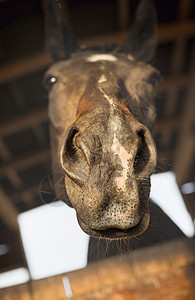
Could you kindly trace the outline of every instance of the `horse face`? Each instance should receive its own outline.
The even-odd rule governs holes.
[[[119,238],[130,237],[140,234],[147,228],[149,221],[148,201],[150,188],[150,176],[154,170],[156,162],[156,152],[153,140],[147,127],[154,121],[155,111],[152,101],[154,96],[155,86],[158,80],[158,71],[146,63],[134,61],[131,57],[121,54],[116,55],[110,54],[100,54],[88,52],[84,52],[65,62],[60,62],[53,65],[47,73],[46,78],[56,78],[55,84],[50,91],[50,98],[49,113],[52,127],[58,131],[58,163],[65,174],[65,184],[71,206],[75,208],[80,226],[87,234],[109,238]],[[136,119],[136,113],[144,110],[145,115],[140,113]]]

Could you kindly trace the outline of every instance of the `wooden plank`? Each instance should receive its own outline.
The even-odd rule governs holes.
[[[175,75],[175,74],[163,79],[159,85],[158,90],[159,92],[163,92],[165,90],[174,89],[178,87],[188,86],[191,82],[191,80],[192,76],[189,74],[179,74]]]
[[[13,231],[14,231],[18,230],[18,226],[17,219],[18,212],[16,208],[14,206],[11,201],[8,197],[4,192],[2,188],[0,186],[0,216],[5,224]]]
[[[110,299],[115,300],[136,300],[141,299],[146,300],[154,300],[158,299],[167,300],[186,300],[193,299],[195,292],[194,280],[195,272],[194,266],[195,262],[194,243],[193,239],[182,239],[138,250],[119,257],[114,257],[103,260],[98,263],[94,263],[90,264],[84,269],[53,277],[32,282],[33,292],[33,299],[36,300],[44,298],[44,300],[53,300],[68,299],[63,288],[63,277],[66,276],[70,283],[73,300],[99,300],[97,299],[106,300]]]
[[[32,129],[37,139],[40,146],[44,146],[47,142],[44,130],[43,129],[40,125],[40,123],[36,125],[35,125]]]
[[[158,28],[158,38],[160,43],[163,43],[176,40],[180,35],[180,37],[189,36],[193,36],[195,32],[195,22],[190,20],[187,21],[179,22],[177,22],[163,25]]]
[[[121,31],[123,30],[127,30],[128,28],[129,23],[130,15],[129,0],[118,0],[118,15],[119,23],[119,27]]]
[[[38,71],[48,67],[51,61],[48,55],[44,50],[40,52],[35,54],[17,61],[5,64],[0,66],[0,84],[7,82],[26,75],[30,73]],[[178,37],[193,36],[195,33],[195,21],[190,20],[183,22],[179,22],[163,25],[158,28],[158,37],[160,43],[165,43],[171,41],[177,40]],[[120,32],[98,36],[93,36],[86,38],[79,39],[80,45],[90,46],[99,44],[99,45],[107,43],[107,44],[112,43],[118,43],[118,44],[122,43],[125,38],[127,34],[127,30],[123,32]]]
[[[2,123],[0,123],[0,136],[2,137],[24,129],[25,128],[31,127],[35,126],[40,123],[48,120],[47,106],[46,108],[45,106],[43,107],[33,111],[16,116],[11,119],[11,122],[8,120]]]
[[[165,131],[163,132],[174,130],[174,129],[179,127],[181,123],[180,119],[176,117],[173,118],[169,117],[165,117],[165,118],[157,120],[156,124],[155,122],[153,129],[152,127],[152,133],[154,134],[160,131]]]
[[[23,184],[23,183],[16,171],[11,168],[10,168],[7,173],[6,175],[10,178],[9,179],[13,185],[17,188],[21,188]],[[11,159],[11,153],[6,144],[0,138],[0,154],[3,158],[5,162],[10,161]]]
[[[174,170],[176,174],[176,178],[179,186],[185,183],[188,179],[189,170],[191,169],[191,165],[193,161],[193,157],[195,152],[195,136],[192,130],[192,124],[188,123],[185,127],[185,132],[184,130],[182,131],[178,147],[177,148],[176,157],[174,166]]]
[[[57,300],[68,299],[66,296],[62,280],[62,276],[54,276],[52,277],[35,281],[32,282],[33,296],[33,300],[38,300],[42,299],[47,300]]]
[[[0,155],[5,161],[10,159],[11,155],[10,151],[7,146],[0,137]]]
[[[24,200],[22,201],[32,208],[34,205],[33,206],[34,202],[34,198],[32,193],[28,190],[27,190],[21,195],[21,199]]]
[[[178,19],[183,21],[187,19],[189,17],[190,11],[192,8],[192,4],[193,0],[180,0],[178,12]]]
[[[179,185],[181,185],[187,181],[188,179],[189,170],[191,169],[191,163],[192,163],[195,150],[195,136],[194,132],[195,116],[194,111],[195,113],[195,102],[194,98],[195,92],[195,46],[194,44],[193,53],[193,58],[191,64],[192,68],[191,81],[189,84],[188,95],[186,101],[186,105],[182,120],[180,137],[176,153],[174,170],[176,174],[176,178]]]
[[[190,262],[193,266],[195,259],[193,249],[190,249],[193,244],[185,249],[180,242],[175,244],[173,242],[165,246],[160,246],[143,249],[130,254],[121,258],[105,260],[101,265],[96,266],[93,271],[97,273],[99,280],[99,290],[93,291],[86,280],[86,286],[84,285],[85,275],[80,271],[68,275],[72,286],[73,295],[79,293],[81,297],[73,297],[73,299],[84,299],[89,295],[90,295],[89,299],[98,299],[98,295],[102,294],[101,299],[113,299],[117,293],[116,299],[157,299],[161,296],[161,299],[183,299],[177,297],[180,295],[189,296],[189,287],[193,280],[193,274],[186,278],[185,268]],[[193,286],[190,291],[194,295],[195,290]],[[75,276],[80,272],[79,278]],[[79,286],[82,290],[77,291]],[[88,274],[89,279],[91,275],[93,274]]]
[[[49,57],[45,51],[41,51],[41,52],[35,54],[18,60],[10,63],[2,64],[0,68],[0,84],[7,82],[26,75],[30,73],[36,72],[45,68],[51,63],[51,61]]]
[[[184,37],[178,37],[174,44],[171,58],[170,63],[170,70],[171,74],[176,74],[181,72],[182,71],[183,63],[185,56],[186,45],[187,37],[185,36],[186,37],[182,36]]]
[[[3,174],[6,175],[10,178],[9,179],[13,185],[14,186],[17,188],[21,188],[23,185],[23,183],[21,179],[17,173],[15,169],[11,168],[5,173]]]
[[[173,86],[173,88],[171,85],[168,91],[168,96],[166,100],[166,104],[164,110],[164,116],[165,114],[164,121],[166,118],[167,122],[163,122],[165,126],[161,126],[160,130],[156,130],[159,127],[160,124],[157,124],[156,128],[154,125],[154,131],[155,129],[158,133],[160,131],[162,136],[163,148],[165,149],[169,148],[172,143],[171,143],[173,131],[180,128],[180,119],[177,117],[173,117],[174,115],[174,109],[175,111],[177,96],[176,98],[177,93],[177,89]],[[171,159],[171,156],[168,158]]]
[[[26,284],[24,284],[11,287],[2,289],[0,291],[0,299],[3,300],[19,300],[17,299],[24,300],[33,300],[32,295],[30,293],[30,287],[28,283]]]
[[[185,54],[186,40],[188,36],[182,36],[178,35],[176,40],[174,44],[171,61],[171,66],[170,68],[172,73],[177,73],[181,71],[182,67],[183,60],[185,56]],[[180,22],[184,22],[188,19],[190,11],[190,9],[192,5],[192,0],[181,0],[179,1],[178,14],[178,19]]]
[[[174,115],[174,111],[177,99],[177,89],[173,86],[172,85],[169,89],[169,90],[166,103],[165,110],[165,114],[166,118],[170,118]]]
[[[12,159],[14,160],[5,163],[1,165],[0,172],[0,177],[5,175],[12,171],[13,169],[18,171],[32,166],[48,160],[49,158],[50,160],[50,149],[46,148],[41,150],[35,151],[32,153],[28,153],[27,155],[23,155],[23,156],[17,159]]]
[[[26,195],[27,194],[29,193],[31,195],[37,195],[39,194],[40,186],[40,181],[38,184],[26,187],[25,186],[17,191],[13,193],[11,193],[10,192],[9,197],[13,203],[18,203],[16,202],[21,201],[21,199],[25,199]],[[31,201],[31,199],[27,199],[29,200],[30,203]]]
[[[91,263],[84,269],[44,279],[33,281],[27,284],[0,290],[0,298],[8,300],[13,299],[54,300],[70,299],[77,300],[111,300],[136,300],[140,299],[147,300],[154,300],[158,299],[167,300],[190,300],[194,299],[195,293],[194,279],[195,273],[195,257],[194,248],[195,244],[193,239],[181,239],[155,246],[141,249],[135,251],[121,256],[108,258],[96,263]],[[72,296],[66,294],[67,290],[67,279],[69,280]],[[2,298],[6,295],[8,297]]]

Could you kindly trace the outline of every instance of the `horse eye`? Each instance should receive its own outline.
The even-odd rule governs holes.
[[[49,75],[51,76],[46,77],[46,79],[44,81],[44,86],[48,92],[49,92],[54,85],[57,81],[57,78],[53,76]]]

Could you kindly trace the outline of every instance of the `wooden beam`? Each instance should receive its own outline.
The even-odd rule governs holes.
[[[7,146],[0,137],[0,155],[5,161],[10,159],[11,155],[10,151]]]
[[[33,300],[31,284],[28,281],[27,283],[14,286],[7,288],[5,288],[0,291],[1,299],[4,300],[19,300],[17,299],[24,300]]]
[[[25,199],[27,193],[31,194],[32,195],[37,195],[39,194],[40,184],[41,183],[33,185],[32,186],[24,187],[15,192],[10,194],[9,197],[13,203],[18,203],[16,202],[23,200],[21,199]],[[31,201],[27,201],[28,204]],[[26,202],[25,200],[24,202]]]
[[[44,50],[40,52],[33,55],[17,61],[5,64],[0,66],[0,84],[2,84],[15,79],[36,71],[41,70],[47,67],[51,62],[49,57]],[[158,28],[158,32],[159,42],[163,43],[176,40],[178,37],[191,36],[195,35],[195,21],[190,20],[183,22],[178,22],[170,24],[163,25]],[[123,31],[125,32],[120,32],[106,35],[98,36],[93,36],[86,38],[78,39],[81,45],[91,46],[95,44],[116,43],[122,43],[126,36],[127,31]]]
[[[15,170],[11,168],[7,173],[6,175],[10,178],[9,179],[13,185],[14,186],[17,188],[21,188],[23,184],[23,183],[19,176]],[[10,151],[7,146],[3,141],[4,140],[0,139],[0,154],[2,158],[3,156],[4,162],[8,162],[10,161],[12,156]]]
[[[168,118],[164,118],[160,120],[157,120],[156,124],[155,122],[153,129],[152,127],[152,132],[153,134],[160,131],[169,131],[179,127],[181,123],[180,119],[178,118],[166,117]]]
[[[194,265],[195,261],[194,248],[194,239],[181,239],[137,250],[128,254],[117,257],[111,257],[95,263],[89,264],[86,268],[47,278],[31,281],[30,283],[11,287],[0,290],[0,299],[12,300],[23,299],[28,300],[32,299],[37,300],[43,299],[48,300],[76,299],[80,300],[89,299],[100,299],[104,300],[113,299],[129,299],[133,300],[140,299],[144,300],[153,299],[194,299],[195,288],[194,281],[195,272]],[[67,291],[71,292],[72,296],[68,295]]]
[[[183,116],[181,127],[181,131],[175,159],[175,166],[174,170],[176,174],[176,178],[179,185],[181,185],[188,180],[188,175],[191,168],[191,164],[193,160],[195,149],[195,136],[194,132],[195,116],[194,111],[195,113],[195,103],[194,99],[195,91],[195,45],[194,43],[193,52],[193,56],[191,64],[192,68],[191,81],[189,84],[190,87],[188,91],[188,95],[186,101],[186,106],[184,111]]]
[[[183,21],[187,19],[189,16],[190,11],[192,8],[192,6],[193,0],[180,0],[178,12],[178,19]]]
[[[128,28],[130,16],[130,13],[129,0],[118,0],[118,15],[119,23],[119,27],[121,31],[123,30],[127,30]]]
[[[4,175],[8,175],[7,176],[10,180],[14,187],[18,188],[17,189],[22,187],[23,185],[23,183],[21,179],[17,173],[15,169],[11,168],[6,172],[5,171]]]
[[[173,74],[175,75],[170,75],[170,76],[163,79],[158,88],[158,91],[161,92],[171,89],[174,89],[178,87],[188,86],[191,82],[191,77],[193,77],[189,74]]]
[[[19,60],[1,65],[0,70],[0,84],[19,78],[26,75],[30,73],[36,72],[45,68],[51,63],[51,61],[49,57],[45,51],[41,51],[41,52],[35,54]]]
[[[38,140],[38,142],[40,146],[45,146],[43,145],[47,144],[47,139],[45,133],[43,129],[40,125],[40,123],[36,125],[32,128],[37,140]]]
[[[194,87],[190,90],[190,94],[187,103],[187,105],[183,120],[182,121],[181,128],[181,132],[176,154],[174,170],[176,174],[176,178],[179,185],[181,185],[186,182],[187,179],[188,181],[188,175],[191,168],[191,163],[193,162],[193,158],[195,151],[195,138],[194,129],[193,127],[195,123],[195,115],[194,117],[195,105],[194,99],[195,91],[195,86],[192,86]]]
[[[11,161],[5,163],[1,165],[0,172],[0,177],[5,175],[12,171],[12,170],[16,170],[18,171],[32,166],[48,160],[49,158],[50,160],[50,149],[46,148],[42,150],[39,149],[39,150],[29,154],[29,153],[18,159],[15,159]]]
[[[157,153],[157,157],[158,161],[165,161],[169,160],[170,156],[171,158],[174,153],[174,151],[172,150],[165,150],[167,151],[159,152]]]
[[[14,206],[9,198],[5,193],[1,187],[0,188],[0,216],[4,223],[13,231],[17,231],[18,229],[17,217],[18,213],[17,209]]]
[[[174,86],[170,86],[168,93],[167,99],[166,100],[166,104],[165,108],[164,113],[167,119],[168,118],[174,118],[171,116],[174,116],[174,110],[176,105],[177,97],[177,92],[178,92],[176,87]]]
[[[169,24],[165,24],[158,27],[157,32],[159,43],[167,43],[167,42],[176,40],[179,36],[193,36],[195,33],[195,21],[193,20],[187,20],[189,21],[171,23]],[[122,32],[117,32],[115,33],[107,34],[100,36],[93,36],[85,38],[79,39],[79,41],[81,45],[83,44],[89,46],[100,44],[118,43],[119,44],[123,41],[127,34],[127,30]]]
[[[181,71],[184,58],[185,55],[186,41],[188,37],[189,36],[184,36],[178,35],[176,40],[175,41],[172,53],[170,70],[171,70],[172,73],[177,73]],[[192,2],[191,0],[180,0],[179,3],[178,14],[178,18],[180,22],[185,22],[189,15],[190,9]]]
[[[15,132],[17,132],[26,128],[35,126],[40,123],[48,120],[47,106],[46,108],[45,106],[43,107],[38,109],[27,113],[22,114],[7,120],[4,122],[0,124],[0,136],[2,137],[6,135],[12,134]]]
[[[195,272],[194,265],[195,261],[194,248],[194,239],[181,239],[137,250],[128,254],[117,257],[111,257],[95,263],[89,264],[86,268],[39,280],[31,281],[31,295],[33,300],[37,300],[41,299],[48,300],[76,299],[80,300],[89,299],[100,299],[104,300],[129,299],[133,300],[140,299],[144,300],[153,299],[194,299],[195,288],[194,281]],[[2,289],[0,292],[0,297],[10,300],[21,299],[29,299],[28,296],[24,297],[27,293],[27,289],[21,286]],[[65,293],[69,290],[72,294],[72,297]]]
[[[189,21],[170,23],[172,24],[167,24],[163,25],[158,28],[158,34],[159,42],[162,43],[163,43],[176,40],[178,37],[178,36],[182,37],[183,36],[193,36],[195,33],[195,21],[191,20],[187,20]]]
[[[181,72],[182,71],[183,63],[184,60],[186,47],[187,37],[181,36],[183,37],[178,37],[173,46],[172,57],[171,55],[170,66],[170,73],[172,74],[176,74]]]

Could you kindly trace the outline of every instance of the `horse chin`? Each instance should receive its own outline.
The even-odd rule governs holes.
[[[102,230],[94,229],[85,224],[77,214],[77,218],[80,226],[84,232],[91,236],[100,238],[111,239],[122,239],[131,238],[139,235],[146,231],[146,230],[148,227],[150,220],[150,215],[149,211],[147,211],[136,226],[132,227],[131,227],[128,229],[109,228]]]

